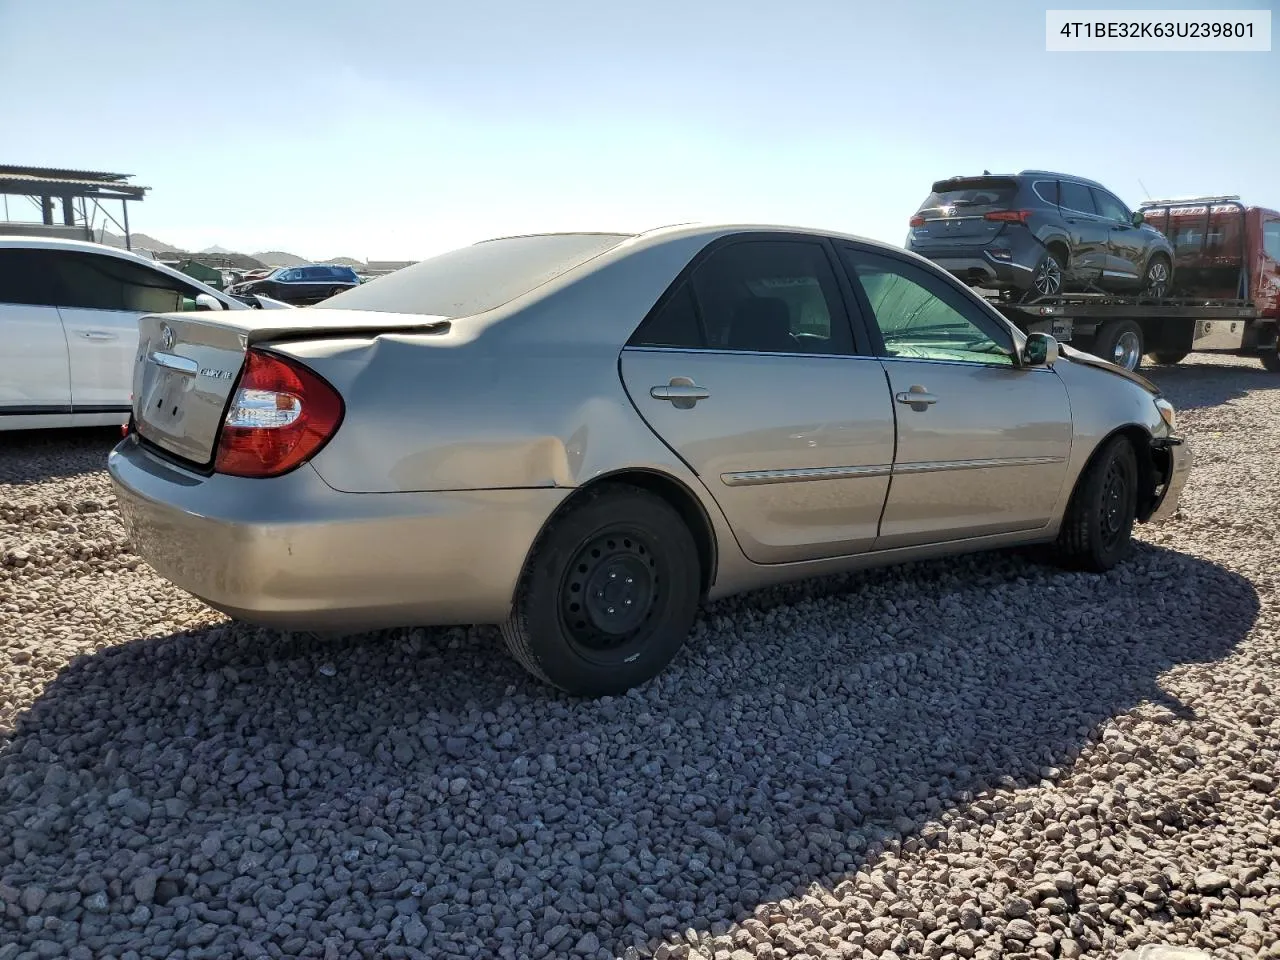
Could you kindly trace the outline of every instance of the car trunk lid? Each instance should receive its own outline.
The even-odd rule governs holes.
[[[940,181],[933,184],[932,191],[912,219],[912,244],[916,247],[981,246],[997,237],[1009,222],[989,219],[986,214],[1011,210],[1018,184],[1012,178],[984,176]]]
[[[369,338],[384,332],[443,332],[449,328],[449,320],[439,317],[311,308],[306,310],[240,311],[146,315],[139,322],[139,347],[135,360],[133,383],[133,427],[144,440],[190,464],[207,468],[213,461],[220,429],[248,352],[253,346],[291,340],[341,336]]]

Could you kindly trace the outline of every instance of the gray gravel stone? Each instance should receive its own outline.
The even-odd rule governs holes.
[[[0,449],[0,839],[0,960],[22,957],[528,957],[883,958],[1110,957],[1159,940],[1225,957],[1264,956],[1280,941],[1280,708],[1280,605],[1276,597],[1280,488],[1280,381],[1245,363],[1192,357],[1181,368],[1151,371],[1174,403],[1197,457],[1179,518],[1164,527],[1139,527],[1135,556],[1107,576],[1066,573],[1019,554],[978,555],[784,587],[706,606],[684,653],[664,676],[627,696],[572,702],[531,681],[505,658],[493,629],[403,630],[343,639],[288,635],[229,622],[154,575],[130,552],[102,466],[115,435],[7,439]]]

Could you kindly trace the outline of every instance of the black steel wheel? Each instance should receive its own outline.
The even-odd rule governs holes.
[[[550,522],[532,550],[518,588],[513,613],[501,629],[510,653],[532,674],[572,694],[588,696],[623,693],[660,673],[676,655],[691,629],[701,595],[702,569],[695,540],[676,508],[655,494],[627,485],[606,484],[582,494]]]
[[[1132,443],[1125,435],[1110,438],[1094,455],[1080,479],[1069,503],[1057,543],[1057,553],[1061,563],[1071,568],[1104,573],[1123,560],[1131,550],[1138,495],[1138,479],[1137,462]]]
[[[642,637],[644,625],[652,616],[664,586],[656,555],[644,532],[623,523],[603,531],[585,544],[569,562],[559,591],[561,620],[565,633],[584,656],[595,658],[624,658],[631,644]]]

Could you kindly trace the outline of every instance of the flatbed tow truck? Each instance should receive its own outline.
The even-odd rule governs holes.
[[[1267,370],[1280,373],[1280,343],[1276,340],[1280,319],[1280,213],[1260,207],[1246,207],[1237,195],[1146,201],[1140,207],[1146,221],[1166,235],[1174,246],[1173,296],[1159,299],[1093,291],[1016,302],[993,291],[981,291],[1005,317],[1025,332],[1042,332],[1131,370],[1137,370],[1146,355],[1163,364],[1177,363],[1192,351],[1259,357]]]

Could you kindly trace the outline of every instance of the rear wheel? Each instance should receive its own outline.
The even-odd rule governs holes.
[[[1127,437],[1117,436],[1106,442],[1093,459],[1080,479],[1069,503],[1056,546],[1057,555],[1061,564],[1069,568],[1103,573],[1123,560],[1131,550],[1137,498],[1137,463],[1132,444]]]
[[[1189,351],[1157,351],[1151,354],[1152,358],[1158,363],[1164,365],[1175,365],[1181,362],[1188,355]]]
[[[530,673],[572,694],[588,696],[619,694],[652,678],[664,669],[676,655],[690,631],[700,599],[701,573],[698,550],[692,535],[677,511],[657,495],[625,485],[606,485],[589,492],[550,523],[533,548],[519,585],[513,614],[501,629],[509,651]]]
[[[1054,297],[1059,295],[1062,289],[1065,266],[1058,251],[1049,249],[1044,255],[1033,272],[1030,288],[1024,294],[1024,300],[1033,300],[1045,297]]]
[[[1140,366],[1144,352],[1142,332],[1137,323],[1127,320],[1111,320],[1103,324],[1095,336],[1093,353],[1097,356],[1130,371],[1136,371]]]
[[[328,296],[333,297],[338,295],[347,289],[343,287],[335,287],[329,292]]]
[[[1264,367],[1269,372],[1276,373],[1280,373],[1280,345],[1262,352],[1260,356]]]

